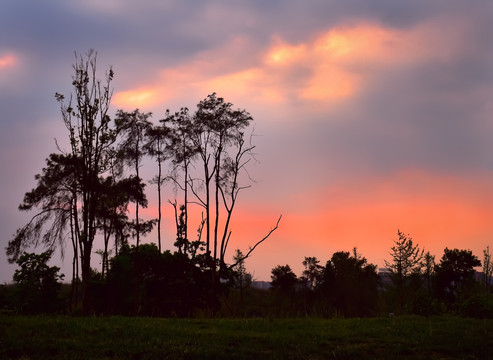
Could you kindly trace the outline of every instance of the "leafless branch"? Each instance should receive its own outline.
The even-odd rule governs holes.
[[[278,219],[274,228],[271,229],[266,236],[265,236],[252,247],[250,249],[247,254],[240,258],[234,263],[232,265],[228,266],[228,269],[232,269],[242,261],[248,258],[258,245],[259,245],[269,238],[272,233],[277,229],[282,218],[282,214],[281,214]]]

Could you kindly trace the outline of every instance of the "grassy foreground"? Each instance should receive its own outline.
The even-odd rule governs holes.
[[[173,319],[106,317],[77,318],[73,317],[32,317],[0,315],[0,359],[233,359],[417,359],[484,359],[493,358],[493,321],[450,317],[410,317],[359,319]]]

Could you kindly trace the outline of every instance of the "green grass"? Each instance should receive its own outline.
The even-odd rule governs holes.
[[[33,317],[0,315],[0,359],[252,359],[445,359],[484,359],[493,358],[493,321],[450,317],[410,317],[359,319],[168,319],[109,317]]]

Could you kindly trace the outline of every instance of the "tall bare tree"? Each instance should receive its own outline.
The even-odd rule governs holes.
[[[55,218],[42,238],[45,244],[52,245],[54,240],[61,242],[65,239],[65,224],[71,224],[71,239],[77,244],[81,263],[83,308],[86,313],[89,309],[88,294],[88,281],[91,274],[90,264],[93,245],[97,230],[98,203],[101,196],[101,178],[110,168],[114,155],[113,146],[116,139],[116,133],[112,126],[108,114],[112,93],[110,85],[114,75],[111,66],[103,81],[97,79],[96,68],[97,53],[91,49],[85,56],[76,55],[76,60],[73,66],[74,72],[72,77],[73,93],[66,99],[64,95],[58,93],[54,95],[60,104],[63,121],[68,131],[70,149],[57,156],[50,156],[47,168],[43,169],[43,175],[37,175],[38,187],[26,195],[22,210],[41,206],[41,212],[25,227],[21,229],[10,243],[7,252],[13,260],[19,255],[18,250],[27,245],[36,245],[41,234],[41,228],[55,213]]]
[[[110,66],[103,82],[97,78],[97,53],[91,49],[85,57],[76,55],[76,61],[74,65],[74,74],[72,78],[73,92],[66,103],[63,95],[57,93],[56,97],[60,104],[63,120],[69,133],[71,155],[77,162],[75,169],[75,174],[77,185],[77,194],[75,208],[79,209],[80,215],[75,218],[75,229],[80,246],[82,276],[83,304],[84,312],[89,310],[87,291],[91,269],[90,264],[93,245],[97,229],[96,224],[97,214],[101,188],[100,183],[100,177],[107,172],[111,164],[111,159],[114,155],[112,146],[116,140],[116,133],[111,124],[111,120],[108,114],[112,95],[110,85],[114,75],[113,71]]]
[[[163,183],[165,179],[162,168],[163,164],[170,156],[169,148],[171,141],[171,129],[168,125],[168,120],[164,118],[159,126],[152,126],[147,129],[146,137],[147,141],[144,146],[146,152],[156,160],[158,167],[158,174],[151,181],[157,185],[158,199],[158,218],[157,223],[158,245],[159,252],[162,251],[161,227],[162,215],[162,200],[161,191]]]
[[[245,146],[244,131],[253,119],[245,110],[234,110],[232,104],[227,102],[222,98],[213,93],[199,103],[193,119],[193,137],[201,162],[203,173],[201,185],[203,185],[205,194],[199,195],[197,188],[192,181],[191,190],[205,210],[206,215],[206,253],[212,255],[214,265],[219,260],[220,266],[224,265],[224,257],[229,237],[229,225],[239,191],[245,188],[239,185],[239,176],[252,155],[253,145]],[[226,214],[222,231],[220,228],[221,209],[226,209]],[[210,196],[213,189],[214,194]]]
[[[197,149],[192,139],[194,132],[192,118],[187,107],[182,107],[180,111],[172,114],[168,109],[166,112],[166,116],[161,122],[169,123],[172,128],[170,139],[169,149],[172,163],[173,163],[171,180],[173,180],[176,188],[179,188],[183,193],[183,204],[178,205],[177,201],[170,202],[174,207],[177,232],[176,243],[180,251],[187,252],[189,241],[188,236],[189,194],[190,182],[192,181],[189,175],[192,167],[192,163],[197,154]],[[178,207],[181,213],[178,216]],[[200,233],[201,236],[203,226],[202,225]]]
[[[126,112],[122,110],[118,110],[115,118],[115,122],[118,133],[123,139],[119,144],[119,154],[128,165],[134,169],[136,179],[141,182],[140,171],[142,160],[145,154],[145,148],[146,136],[153,125],[148,119],[151,117],[152,113],[142,113],[137,109],[132,112]],[[139,247],[141,234],[144,235],[152,229],[153,221],[141,222],[139,215],[139,206],[147,207],[147,202],[145,197],[142,199],[135,199],[135,221],[132,225],[134,231],[134,235],[136,239],[136,247]]]

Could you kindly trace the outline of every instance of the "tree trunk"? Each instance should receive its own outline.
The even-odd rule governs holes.
[[[85,244],[83,253],[81,254],[82,272],[82,310],[84,315],[89,315],[90,311],[89,283],[91,272],[90,261],[92,248],[89,244]]]
[[[158,248],[160,253],[162,252],[161,247],[161,221],[162,217],[161,204],[161,179],[162,173],[161,164],[161,160],[162,159],[158,158],[158,177],[157,181],[158,189]]]

